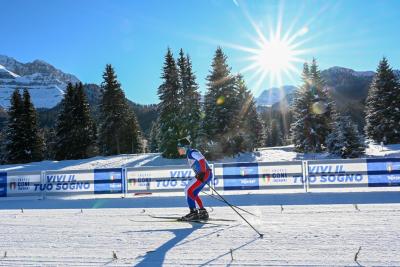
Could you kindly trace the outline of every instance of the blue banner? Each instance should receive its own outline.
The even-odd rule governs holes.
[[[233,164],[223,164],[222,169],[223,167],[223,174],[224,190],[259,190],[259,178],[258,163],[235,163]]]
[[[0,197],[6,197],[7,195],[7,173],[5,172],[0,172]]]
[[[119,168],[115,169],[95,169],[94,172],[94,193],[97,194],[120,193],[124,192],[123,191],[122,170],[122,169]]]
[[[400,158],[384,158],[380,159],[367,159],[368,173],[368,187],[391,186],[400,186]]]

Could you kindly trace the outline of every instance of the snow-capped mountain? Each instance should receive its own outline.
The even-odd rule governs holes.
[[[10,57],[0,55],[0,106],[7,108],[10,106],[10,96],[15,89],[28,89],[35,107],[40,108],[51,108],[58,104],[62,100],[65,88],[68,82],[76,83],[80,80],[73,75],[65,73],[44,61],[38,60],[28,63],[21,63]]]
[[[286,95],[291,94],[298,88],[290,85],[286,85],[279,88],[274,87],[263,91],[256,99],[257,106],[271,106],[279,102],[283,99],[284,99]]]

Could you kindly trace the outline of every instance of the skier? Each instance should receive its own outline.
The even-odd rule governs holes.
[[[185,189],[185,194],[190,211],[189,213],[180,219],[186,221],[193,220],[207,220],[209,217],[207,210],[204,207],[202,201],[198,195],[205,185],[207,183],[211,180],[212,176],[212,172],[204,156],[197,150],[191,148],[189,139],[185,138],[178,140],[178,151],[179,155],[186,155],[189,164],[195,173],[195,177],[190,180]],[[196,209],[196,203],[199,209]]]

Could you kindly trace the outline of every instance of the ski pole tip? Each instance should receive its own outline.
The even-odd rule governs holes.
[[[265,235],[260,233],[259,235],[260,239],[263,239],[264,236]]]

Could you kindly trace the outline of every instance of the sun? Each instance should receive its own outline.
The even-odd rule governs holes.
[[[293,59],[293,51],[289,45],[285,42],[281,40],[271,40],[263,45],[258,51],[254,58],[253,58],[257,63],[261,69],[268,72],[275,73],[279,73],[285,70],[290,67],[290,64]]]
[[[260,89],[266,79],[269,81],[269,87],[276,86],[280,87],[284,85],[284,78],[294,81],[296,76],[299,76],[300,70],[298,67],[299,63],[302,63],[306,61],[302,56],[308,51],[300,48],[302,43],[302,42],[297,39],[308,32],[308,28],[304,27],[294,33],[287,32],[285,33],[281,32],[281,27],[277,27],[275,31],[270,31],[267,38],[265,34],[261,32],[261,29],[253,25],[257,33],[257,38],[254,39],[255,47],[246,47],[236,46],[241,50],[246,52],[251,55],[245,57],[245,61],[250,62],[239,72],[250,73],[250,79],[256,80],[256,92]]]

